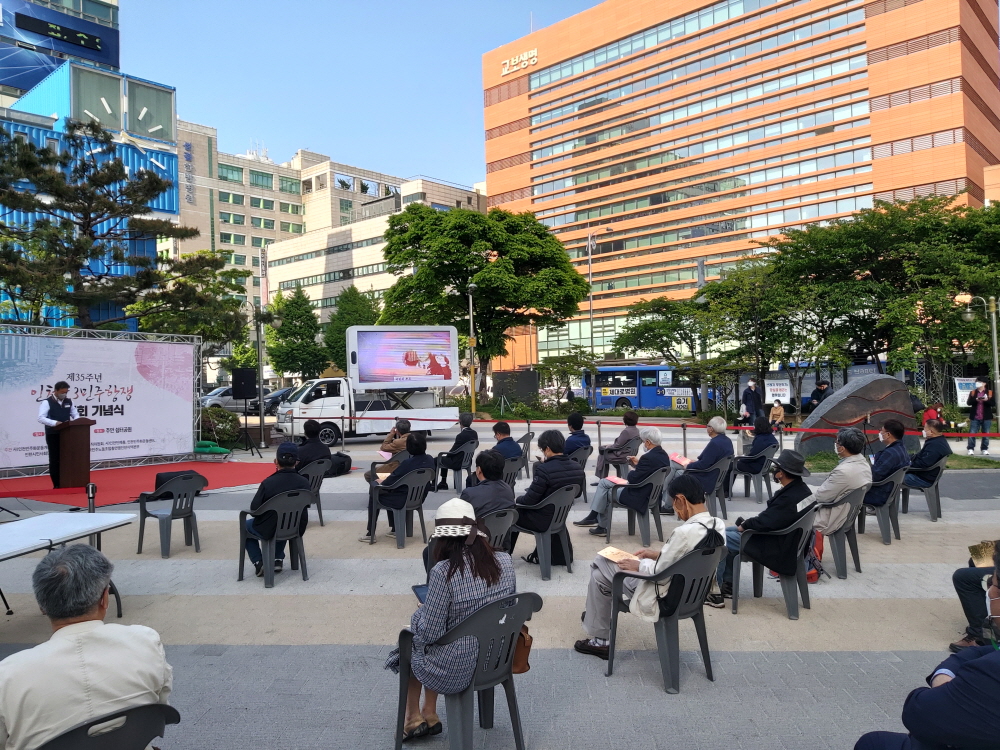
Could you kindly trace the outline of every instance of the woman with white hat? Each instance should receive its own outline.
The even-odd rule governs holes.
[[[442,725],[437,713],[437,694],[455,694],[465,690],[473,678],[478,657],[478,643],[470,636],[447,645],[432,645],[446,632],[484,605],[515,593],[516,587],[514,570],[510,555],[491,547],[488,535],[476,520],[473,506],[465,501],[453,498],[437,509],[431,547],[432,567],[429,574],[426,600],[413,614],[410,627],[414,634],[409,688],[404,721],[404,740],[442,732]],[[386,668],[398,673],[399,653],[395,648],[386,661]],[[420,703],[421,688],[425,699]]]

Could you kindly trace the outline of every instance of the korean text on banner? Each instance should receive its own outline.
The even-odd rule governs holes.
[[[765,403],[773,403],[776,399],[785,404],[791,403],[791,385],[789,380],[781,380],[779,381],[765,381]]]
[[[960,407],[964,408],[969,395],[974,389],[977,378],[958,378],[954,378],[958,403]]]

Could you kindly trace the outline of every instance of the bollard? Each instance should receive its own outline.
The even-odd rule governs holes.
[[[601,434],[601,421],[596,419],[598,442],[597,440],[598,452],[600,456],[600,452],[602,443]]]
[[[96,513],[96,484],[92,483],[88,483],[86,486],[86,491],[88,502],[88,513]],[[88,541],[89,545],[96,547],[99,551],[101,548],[101,536],[99,532],[98,534],[89,536]]]
[[[687,457],[687,438],[686,434],[687,424],[682,422],[681,426],[682,432],[683,455]]]
[[[341,417],[341,445],[342,451],[346,452],[346,441],[345,422],[343,414]]]

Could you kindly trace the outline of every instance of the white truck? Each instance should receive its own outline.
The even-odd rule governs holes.
[[[304,421],[314,419],[321,423],[320,439],[327,447],[339,442],[344,438],[388,433],[398,419],[411,419],[411,429],[428,431],[448,429],[458,422],[458,407],[437,407],[435,393],[424,388],[383,391],[357,391],[349,377],[308,380],[292,392],[278,407],[275,430],[291,441],[302,442]]]

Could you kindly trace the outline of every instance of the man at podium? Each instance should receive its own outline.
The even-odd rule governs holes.
[[[52,395],[39,404],[38,422],[45,426],[45,435],[49,456],[50,475],[54,488],[60,488],[59,468],[60,464],[60,435],[55,428],[59,423],[78,419],[79,415],[77,409],[67,397],[70,385],[64,381],[60,381],[55,384]]]

